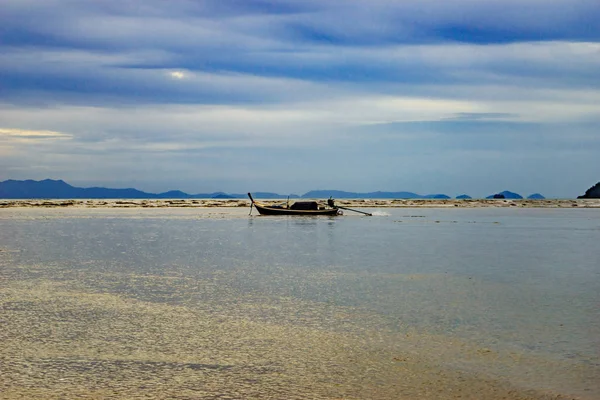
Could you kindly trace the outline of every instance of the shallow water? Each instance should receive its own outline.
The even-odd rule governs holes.
[[[440,366],[473,372],[521,387],[593,398],[600,396],[597,380],[600,371],[600,210],[514,209],[386,209],[369,218],[347,212],[344,217],[247,217],[247,210],[177,211],[61,211],[57,210],[11,211],[0,215],[0,247],[5,255],[4,268],[36,266],[8,276],[8,280],[45,278],[81,281],[98,293],[108,292],[144,301],[223,310],[235,308],[236,302],[245,303],[241,318],[280,325],[302,325],[330,332],[350,333],[386,349],[436,360]],[[136,277],[166,277],[176,280],[168,285],[151,287]],[[181,286],[188,278],[215,284],[194,290]],[[410,335],[419,339],[404,341]],[[313,312],[301,309],[312,306]]]

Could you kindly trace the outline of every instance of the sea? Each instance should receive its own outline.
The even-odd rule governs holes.
[[[109,293],[123,299],[150,304],[188,307],[218,318],[297,329],[355,338],[349,342],[396,362],[420,360],[437,367],[508,384],[518,388],[589,399],[600,398],[600,209],[430,208],[406,208],[364,209],[375,213],[370,217],[346,211],[342,217],[285,217],[248,215],[248,209],[204,209],[4,210],[0,217],[0,250],[4,288],[15,282],[68,282],[68,286],[99,295]]]

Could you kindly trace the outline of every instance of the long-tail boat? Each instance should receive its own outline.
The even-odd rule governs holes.
[[[320,207],[316,201],[297,201],[290,205],[287,204],[283,205],[269,205],[255,201],[250,193],[247,193],[251,201],[251,209],[253,205],[261,215],[285,215],[308,216],[332,216],[341,215],[342,211],[337,207],[336,207],[332,198],[328,200],[328,207]]]

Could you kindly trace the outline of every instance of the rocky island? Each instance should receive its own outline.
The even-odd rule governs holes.
[[[578,196],[578,199],[596,199],[600,198],[600,181],[586,191],[584,195]]]

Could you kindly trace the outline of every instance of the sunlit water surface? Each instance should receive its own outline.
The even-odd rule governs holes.
[[[13,251],[10,262],[15,265],[44,264],[58,269],[134,275],[152,274],[214,279],[236,297],[253,296],[266,302],[283,298],[353,310],[360,320],[343,327],[325,319],[314,322],[326,329],[341,331],[362,325],[365,335],[386,332],[382,340],[392,341],[411,331],[431,336],[434,352],[457,341],[495,352],[527,357],[538,361],[521,367],[518,362],[473,362],[459,351],[439,361],[452,367],[482,371],[533,387],[550,387],[567,393],[600,395],[593,378],[600,370],[600,210],[510,209],[387,209],[372,217],[352,215],[313,218],[247,216],[247,210],[232,209],[196,215],[192,212],[171,218],[168,211],[115,213],[105,215],[36,213],[1,220],[0,240],[3,248]],[[109,289],[144,300],[174,302],[182,301],[174,287],[169,293],[147,292],[128,283]],[[261,320],[289,318],[269,315],[268,309],[259,309],[245,317]],[[215,294],[198,293],[198,301],[218,301]],[[581,372],[565,377],[563,371],[573,368]],[[420,349],[425,352],[430,348],[426,342]],[[536,373],[523,379],[531,368]]]

